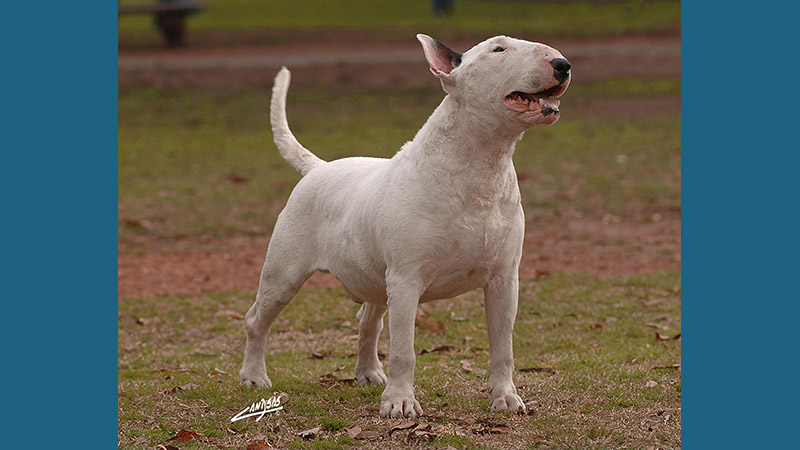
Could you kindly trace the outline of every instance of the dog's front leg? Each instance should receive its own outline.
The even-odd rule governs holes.
[[[525,406],[517,391],[512,378],[514,368],[513,351],[513,328],[517,310],[519,285],[518,278],[515,274],[507,277],[499,276],[493,277],[484,288],[484,292],[490,349],[490,375],[488,383],[488,388],[492,402],[491,409],[495,411],[502,411],[507,410],[519,412],[525,412]]]
[[[413,382],[416,359],[414,349],[414,322],[421,292],[421,282],[418,280],[389,276],[387,282],[390,346],[388,366],[388,380],[381,398],[380,417],[414,417],[423,413],[419,402],[415,399]]]

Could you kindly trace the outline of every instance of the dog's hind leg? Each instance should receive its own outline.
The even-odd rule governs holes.
[[[385,305],[364,302],[356,315],[359,322],[358,354],[355,369],[356,379],[361,386],[376,385],[384,385],[387,379],[377,353],[377,345],[380,334],[383,328],[383,318],[387,310]]]
[[[264,356],[266,351],[268,333],[271,325],[277,316],[291,300],[303,284],[317,268],[303,259],[302,246],[297,238],[281,239],[277,224],[276,229],[269,247],[266,260],[262,270],[256,300],[245,316],[247,338],[242,368],[239,373],[241,384],[262,388],[271,388],[271,382],[267,374]]]

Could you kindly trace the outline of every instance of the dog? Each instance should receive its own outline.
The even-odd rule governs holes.
[[[524,214],[512,157],[516,143],[531,126],[553,124],[560,118],[559,99],[571,81],[571,65],[560,52],[546,45],[502,36],[492,37],[461,54],[423,33],[417,36],[433,75],[439,79],[446,96],[417,134],[390,159],[354,157],[325,162],[300,144],[289,129],[285,109],[290,73],[284,66],[276,76],[271,101],[271,123],[275,143],[283,157],[302,175],[278,218],[268,247],[255,302],[244,317],[247,337],[240,383],[261,388],[271,387],[264,359],[270,325],[311,275],[318,270],[335,274],[353,300],[362,305],[358,312],[359,330],[355,376],[360,385],[385,385],[380,404],[380,417],[413,417],[424,414],[412,387],[415,367],[414,334],[418,304],[453,297],[483,287],[491,356],[488,386],[492,410],[523,412],[527,409],[513,382],[512,334],[518,303],[518,275],[524,235]],[[377,343],[387,309],[390,340],[387,377],[378,358]]]

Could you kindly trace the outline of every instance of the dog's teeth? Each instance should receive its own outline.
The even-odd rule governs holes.
[[[545,107],[545,102],[543,98],[539,98],[538,100],[538,104],[542,107]]]

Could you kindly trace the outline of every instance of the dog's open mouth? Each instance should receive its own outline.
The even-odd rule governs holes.
[[[555,113],[556,117],[560,112],[559,109],[560,101],[553,98],[561,95],[566,90],[566,86],[562,85],[557,85],[547,89],[533,93],[528,93],[521,91],[515,91],[504,97],[504,104],[509,110],[521,113],[526,113],[534,115],[539,114],[545,117]]]

